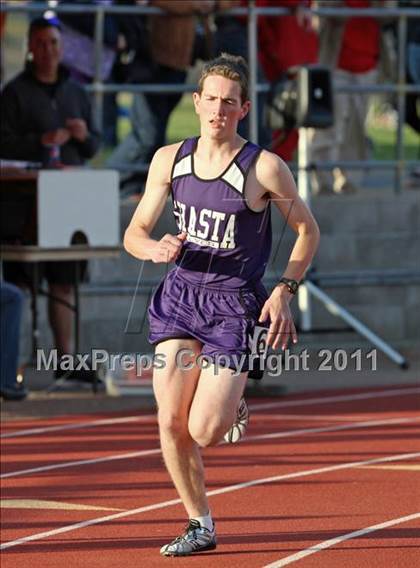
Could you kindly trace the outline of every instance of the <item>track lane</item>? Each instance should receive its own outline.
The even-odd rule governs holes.
[[[358,470],[354,464],[349,469],[349,464],[336,464],[335,471],[329,466],[315,470],[300,471],[251,485],[235,492],[214,495],[215,491],[210,489],[212,507],[220,512],[221,518],[218,522],[221,546],[214,552],[188,559],[188,566],[219,566],[228,563],[232,566],[262,566],[276,554],[295,551],[297,547],[306,547],[316,543],[321,538],[329,538],[356,526],[362,521],[365,526],[381,521],[382,508],[388,513],[388,503],[378,507],[378,494],[366,484],[366,470]],[[26,544],[21,550],[23,555],[28,554],[49,561],[46,566],[56,566],[55,562],[62,562],[71,550],[87,551],[100,550],[103,542],[106,555],[89,566],[132,565],[134,561],[149,568],[160,567],[162,560],[157,554],[157,545],[174,536],[179,529],[180,508],[173,509],[165,504],[159,511],[156,507],[138,517],[139,512],[131,519],[116,515],[109,516],[110,522],[96,526],[90,526],[85,522],[81,533],[76,536],[70,532],[49,534],[48,539]],[[388,479],[385,489],[393,488],[393,507],[405,513],[404,508],[412,506],[412,485],[396,483]],[[409,457],[390,456],[383,458],[392,461],[406,461]],[[328,499],[320,498],[320,489],[328,493]],[[376,478],[383,480],[383,472],[378,470],[375,474]],[[125,543],[123,551],[117,544],[121,541]],[[303,488],[301,477],[306,477]],[[110,547],[111,539],[116,548]],[[373,487],[381,487],[378,482]],[[376,462],[384,460],[379,457]]]
[[[398,451],[418,448],[415,438],[418,433],[418,425],[412,424],[374,426],[363,431],[337,431],[304,436],[300,439],[250,440],[235,447],[220,447],[204,451],[210,491],[220,491],[223,484],[242,482],[244,477],[298,475],[296,485],[300,491],[325,486],[319,471],[316,481],[306,481],[302,469],[308,467],[314,469],[333,467],[347,458],[354,459],[382,455],[393,448]],[[67,500],[72,497],[75,502],[130,508],[140,505],[148,506],[175,495],[164,471],[159,456],[149,460],[145,470],[137,471],[138,464],[104,464],[96,476],[80,467],[73,472],[57,472],[53,475],[32,476],[26,480],[10,480],[11,487],[15,493],[30,493],[35,499],[48,493],[48,498]],[[61,542],[64,558],[73,550],[80,551],[88,566],[108,566],[108,558],[94,558],[91,551],[99,551],[100,541],[112,560],[119,563],[112,552],[111,541],[115,543],[115,550],[127,552],[126,565],[130,566],[129,556],[135,555],[143,566],[150,561],[150,566],[160,566],[162,561],[156,553],[156,548],[163,539],[173,537],[180,528],[179,518],[183,518],[181,506],[172,506],[112,521],[104,525],[88,526],[74,534],[66,533],[49,537],[47,541],[28,543],[18,548],[24,556],[30,554],[31,568],[36,568],[31,559],[40,557],[40,549],[52,552],[56,562],[61,562],[57,544]],[[269,483],[218,495],[211,497],[212,507],[221,515],[223,511],[238,513],[238,520],[219,521],[218,525],[223,549],[215,558],[231,561],[237,554],[243,565],[262,566],[262,563],[244,564],[244,558],[238,546],[229,553],[232,539],[238,541],[237,529],[251,535],[252,546],[262,547],[263,534],[252,537],[254,505],[266,503],[265,509],[269,510],[276,496],[284,504],[285,497],[277,487],[292,483],[284,478],[278,483],[273,481]],[[280,425],[279,420],[271,421],[267,418],[254,424],[249,433],[269,434]],[[45,512],[38,510],[38,515],[30,517],[34,530],[41,527]],[[263,509],[255,522],[261,523],[267,536],[267,524],[270,520]],[[60,523],[74,517],[61,513],[53,518]],[[382,407],[381,413],[377,407],[376,417],[395,415]],[[210,554],[199,558],[216,566]],[[259,553],[251,547],[248,552],[252,558],[259,558]],[[357,411],[367,411],[366,402],[357,404]],[[364,527],[383,520],[370,517]],[[17,535],[16,520],[9,528],[11,534]],[[384,470],[374,470],[382,477],[390,474]],[[305,523],[312,522],[311,517],[318,516],[306,514]],[[92,520],[92,515],[83,513],[83,520]],[[373,471],[365,470],[368,479],[372,479]],[[53,517],[44,518],[51,528]],[[26,512],[17,511],[22,522]],[[295,419],[284,427],[297,426]],[[251,501],[253,508],[250,515],[247,509]],[[393,471],[397,480],[402,473]],[[309,418],[302,425],[312,425]],[[343,529],[348,530],[350,525],[344,524]],[[136,538],[130,536],[135,528]],[[397,399],[397,406],[401,407],[401,400]],[[334,404],[334,415],[339,409]],[[404,416],[412,414],[411,408]],[[349,514],[352,519],[358,513]],[[268,560],[264,551],[264,562]],[[339,489],[343,484],[337,481]]]
[[[322,473],[325,469],[329,471],[349,467],[347,459],[342,466],[343,455],[336,457],[333,452],[336,443],[341,448],[345,441],[342,434],[334,443],[331,439],[303,439],[301,443],[288,445],[288,457],[284,456],[286,447],[280,448],[271,442],[271,447],[249,444],[235,447],[235,455],[227,455],[222,446],[206,452],[205,460],[207,468],[209,490],[218,492],[225,491],[222,486],[239,484],[239,488],[244,488],[243,475],[250,468],[253,475],[269,483],[272,477],[277,478],[279,469],[283,470],[282,479],[308,476],[302,469],[310,472],[310,475]],[[146,507],[162,501],[162,496],[172,499],[175,494],[161,464],[149,464],[148,470],[127,472],[126,468],[116,471],[105,471],[107,483],[103,483],[101,475],[85,476],[76,474],[71,478],[62,475],[52,479],[47,476],[38,479],[39,483],[34,483],[35,479],[21,480],[22,485],[13,487],[13,491],[5,492],[8,497],[40,498],[43,491],[47,491],[49,499],[90,503],[97,505],[124,508],[132,508],[134,499],[143,503]],[[366,462],[367,452],[362,452],[360,446],[366,446],[363,437],[360,442],[352,442],[351,458],[362,457],[362,461]],[[406,427],[401,433],[401,438],[408,439]],[[224,464],[222,481],[220,478],[221,464]],[[112,497],[103,493],[108,490],[113,492]],[[383,450],[378,444],[376,456]],[[376,435],[383,435],[386,431],[376,431]],[[312,467],[308,469],[308,465],[312,466],[317,465],[322,467]],[[273,459],[276,454],[280,454],[277,459]],[[122,476],[125,482],[118,481]],[[370,463],[377,463],[374,458]],[[400,452],[393,459],[397,459]],[[262,481],[250,484],[258,484]],[[7,539],[6,529],[4,533]]]
[[[322,542],[303,550],[298,553],[289,556],[265,566],[264,568],[282,568],[309,556],[320,552],[349,540],[365,536],[377,531],[382,531],[390,527],[403,523],[408,523],[420,519],[420,512],[383,522],[369,527],[348,533],[339,536]],[[325,563],[325,557],[323,557],[322,562]],[[405,557],[405,562],[407,562],[409,558]],[[415,525],[420,527],[420,522]],[[389,564],[389,557],[387,561]]]
[[[79,453],[88,450],[90,459],[105,460],[109,452],[100,452],[100,448],[107,450],[114,443],[118,443],[119,450],[125,448],[127,457],[135,453],[135,447],[141,446],[139,453],[144,450],[148,456],[159,445],[152,442],[157,439],[157,425],[153,415],[136,417],[118,417],[119,421],[127,420],[131,422],[123,426],[111,424],[107,427],[98,423],[107,422],[107,418],[93,422],[86,427],[86,417],[82,417],[82,423],[68,424],[63,426],[82,429],[76,432],[45,432],[40,436],[2,441],[3,450],[2,476],[12,475],[14,471],[30,471],[44,466],[52,469],[59,467],[60,462],[51,459],[66,452],[66,462],[80,461]],[[371,418],[379,415],[390,418],[400,416],[395,410],[395,398],[412,398],[413,388],[377,390],[362,393],[359,391],[344,395],[333,395],[325,394],[324,403],[320,405],[328,424],[329,415],[337,418],[336,410],[340,409],[344,419],[351,421],[354,415],[354,396],[358,404],[366,408],[365,412],[359,414],[360,418]],[[259,408],[258,422],[270,422],[270,417],[273,413],[272,402],[254,403],[250,408]],[[290,403],[294,408],[299,401],[305,406],[309,403],[319,405],[319,397],[310,397],[306,395],[300,399],[284,400],[275,402],[283,408]],[[260,427],[254,419],[251,423],[250,434]],[[308,408],[308,419],[312,420],[312,409]],[[412,410],[404,413],[407,417],[413,415]],[[315,418],[322,424],[322,414]],[[121,451],[115,459],[122,459]],[[287,422],[287,412],[282,422]],[[95,431],[88,432],[95,425]],[[31,461],[31,448],[36,448],[32,453]],[[336,402],[331,406],[332,398]],[[303,421],[306,414],[301,414]],[[70,449],[74,448],[73,454]]]
[[[337,424],[325,426],[301,428],[281,431],[248,435],[246,443],[252,442],[260,440],[292,437],[310,434],[348,430],[373,427],[383,425],[396,424],[419,421],[420,417],[414,416],[409,417],[387,418],[383,420],[374,420],[359,422],[350,422],[346,424],[338,425]],[[124,454],[113,454],[82,460],[78,460],[59,462],[47,465],[23,469],[8,471],[0,475],[0,479],[8,479],[25,475],[35,474],[72,467],[87,466],[95,466],[100,463],[123,460],[128,460],[141,457],[146,458],[151,456],[161,454],[159,447],[135,452],[131,452]],[[286,416],[282,422],[287,422]]]
[[[272,402],[267,400],[249,405],[252,410],[263,410],[302,406],[322,405],[330,403],[366,400],[371,399],[375,400],[389,397],[393,398],[398,395],[405,396],[420,394],[420,387],[414,387],[410,385],[402,385],[398,387],[369,389],[348,389],[344,395],[339,391],[319,391],[308,393],[287,395],[287,400]],[[113,418],[107,418],[108,414],[101,419],[88,420],[86,416],[56,417],[41,421],[43,423],[47,422],[54,425],[40,427],[40,420],[27,420],[2,423],[2,433],[0,439],[35,435],[55,431],[93,427],[107,423],[146,421],[154,417],[154,413],[147,413],[143,416],[122,416],[118,413],[113,413]]]

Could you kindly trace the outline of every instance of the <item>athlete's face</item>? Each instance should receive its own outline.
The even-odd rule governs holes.
[[[206,134],[212,138],[224,138],[236,133],[238,121],[245,117],[249,109],[250,102],[241,103],[241,88],[239,82],[217,75],[210,75],[204,80],[202,94],[194,93],[193,98],[196,112],[200,119],[202,134]]]

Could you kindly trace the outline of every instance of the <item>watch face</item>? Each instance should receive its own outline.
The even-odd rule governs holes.
[[[289,279],[286,278],[282,279],[282,282],[286,284],[286,285],[293,294],[295,294],[297,291],[299,285],[298,282],[292,279]]]

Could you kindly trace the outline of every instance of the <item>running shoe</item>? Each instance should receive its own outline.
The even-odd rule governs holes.
[[[225,434],[224,438],[225,442],[230,443],[235,443],[239,441],[244,435],[246,431],[247,426],[249,422],[249,412],[247,404],[244,398],[242,396],[238,407],[236,419],[229,431]]]
[[[160,554],[164,556],[186,556],[198,552],[212,550],[216,548],[217,543],[216,538],[215,526],[213,523],[213,528],[211,531],[201,526],[199,522],[194,519],[190,519],[188,524],[185,528],[184,533],[180,536],[176,538],[170,543],[163,546],[160,550]]]

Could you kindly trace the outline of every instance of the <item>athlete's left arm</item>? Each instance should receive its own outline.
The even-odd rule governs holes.
[[[302,279],[310,265],[318,247],[320,236],[319,228],[311,212],[299,195],[292,174],[284,162],[277,155],[263,150],[256,164],[256,176],[260,186],[270,197],[270,199],[296,234],[297,238],[291,253],[286,269],[283,274],[284,277],[298,281]],[[293,296],[284,284],[279,283],[273,290],[262,310],[260,318],[261,322],[270,318],[271,323],[267,341],[274,349],[281,345],[284,350],[290,339],[296,344],[297,336],[289,304]]]

